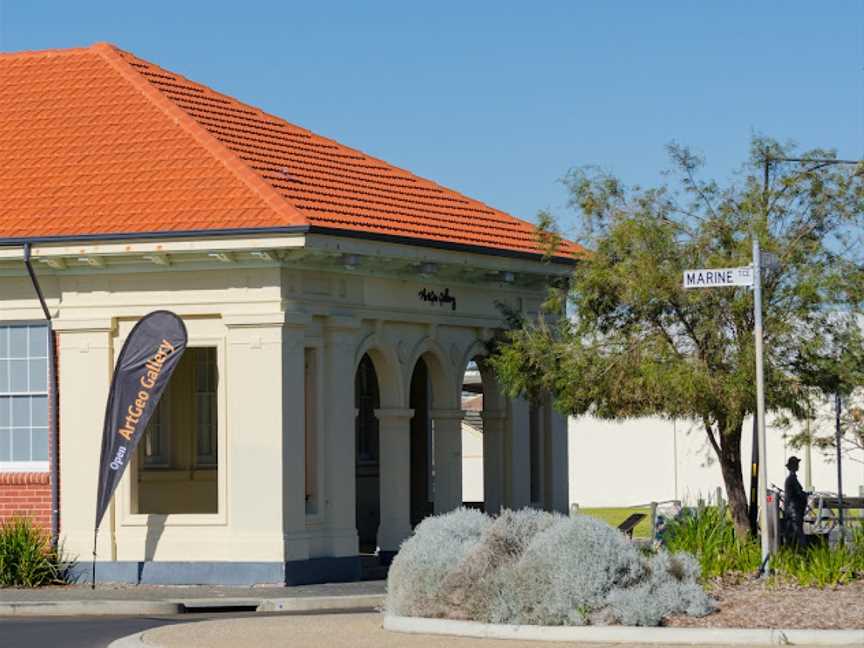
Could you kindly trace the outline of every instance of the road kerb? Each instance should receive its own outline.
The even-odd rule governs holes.
[[[234,598],[215,598],[173,599],[157,601],[143,600],[90,600],[38,602],[26,601],[0,603],[0,617],[69,616],[105,616],[172,615],[205,611],[217,611],[221,608],[238,608],[247,607],[258,612],[280,612],[295,613],[329,611],[369,611],[382,608],[384,599],[384,594],[365,594],[361,595],[349,595],[267,598],[252,597]]]
[[[362,595],[345,595],[322,597],[308,597],[270,598],[262,600],[258,608],[258,612],[312,612],[323,611],[374,610],[382,608],[385,596],[381,594],[366,594]]]
[[[182,611],[181,604],[175,601],[108,600],[80,601],[24,602],[8,602],[0,603],[0,617],[69,616],[97,616],[120,615],[126,616],[149,615],[162,615],[177,614]]]
[[[585,626],[575,627],[484,624],[478,622],[391,616],[386,614],[383,625],[386,630],[410,634],[443,635],[496,639],[515,639],[537,641],[658,644],[669,645],[733,645],[756,646],[787,645],[833,646],[864,646],[864,630],[774,629],[688,628],[609,626]]]

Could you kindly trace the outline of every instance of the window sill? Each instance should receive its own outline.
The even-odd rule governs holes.
[[[167,514],[147,513],[128,514],[119,526],[128,528],[137,527],[163,527],[167,528],[174,527],[219,526],[227,526],[227,520],[224,513],[171,513]]]
[[[46,473],[46,477],[50,466],[47,461],[27,461],[25,462],[0,462],[0,473]]]
[[[139,482],[159,482],[190,481],[207,482],[216,481],[218,470],[213,468],[180,469],[151,467],[147,469],[140,469],[138,472],[138,478]]]

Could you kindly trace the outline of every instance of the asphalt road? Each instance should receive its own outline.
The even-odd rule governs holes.
[[[0,617],[0,648],[104,648],[115,639],[145,630],[165,625],[218,619],[221,620],[246,617],[295,616],[288,612],[258,612],[240,611],[236,612],[224,612],[186,613],[179,615],[117,617],[113,616],[43,617]],[[296,616],[310,617],[325,616],[333,612],[315,611]],[[343,612],[342,615],[362,614],[364,611]]]
[[[0,648],[40,648],[44,647],[83,648],[103,648],[117,638],[162,625],[214,618],[213,615],[185,614],[178,616],[130,617],[36,617],[4,618],[0,619]]]

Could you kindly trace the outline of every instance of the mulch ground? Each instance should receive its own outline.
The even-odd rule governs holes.
[[[718,611],[701,618],[678,616],[667,619],[664,625],[682,627],[770,628],[851,629],[864,629],[864,581],[858,580],[848,585],[826,589],[804,588],[795,586],[750,580],[737,583],[717,583],[708,588],[718,607]]]

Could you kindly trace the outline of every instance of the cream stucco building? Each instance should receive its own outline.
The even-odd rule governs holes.
[[[503,323],[499,303],[529,314],[537,311],[549,276],[567,273],[572,249],[544,263],[531,226],[464,196],[285,122],[110,46],[98,45],[88,49],[0,55],[0,139],[6,143],[0,161],[0,474],[44,477],[54,490],[55,528],[68,551],[86,563],[90,559],[103,416],[115,359],[134,322],[155,309],[169,309],[184,318],[190,344],[98,531],[97,579],[165,583],[297,583],[360,578],[361,555],[376,555],[385,563],[422,517],[462,505],[462,380],[469,366],[482,375],[482,449],[480,490],[486,511],[531,504],[566,512],[569,498],[566,419],[549,408],[503,397],[484,361],[486,344]],[[56,341],[58,401],[51,390],[45,335]],[[29,253],[51,320],[50,330],[23,262]]]

